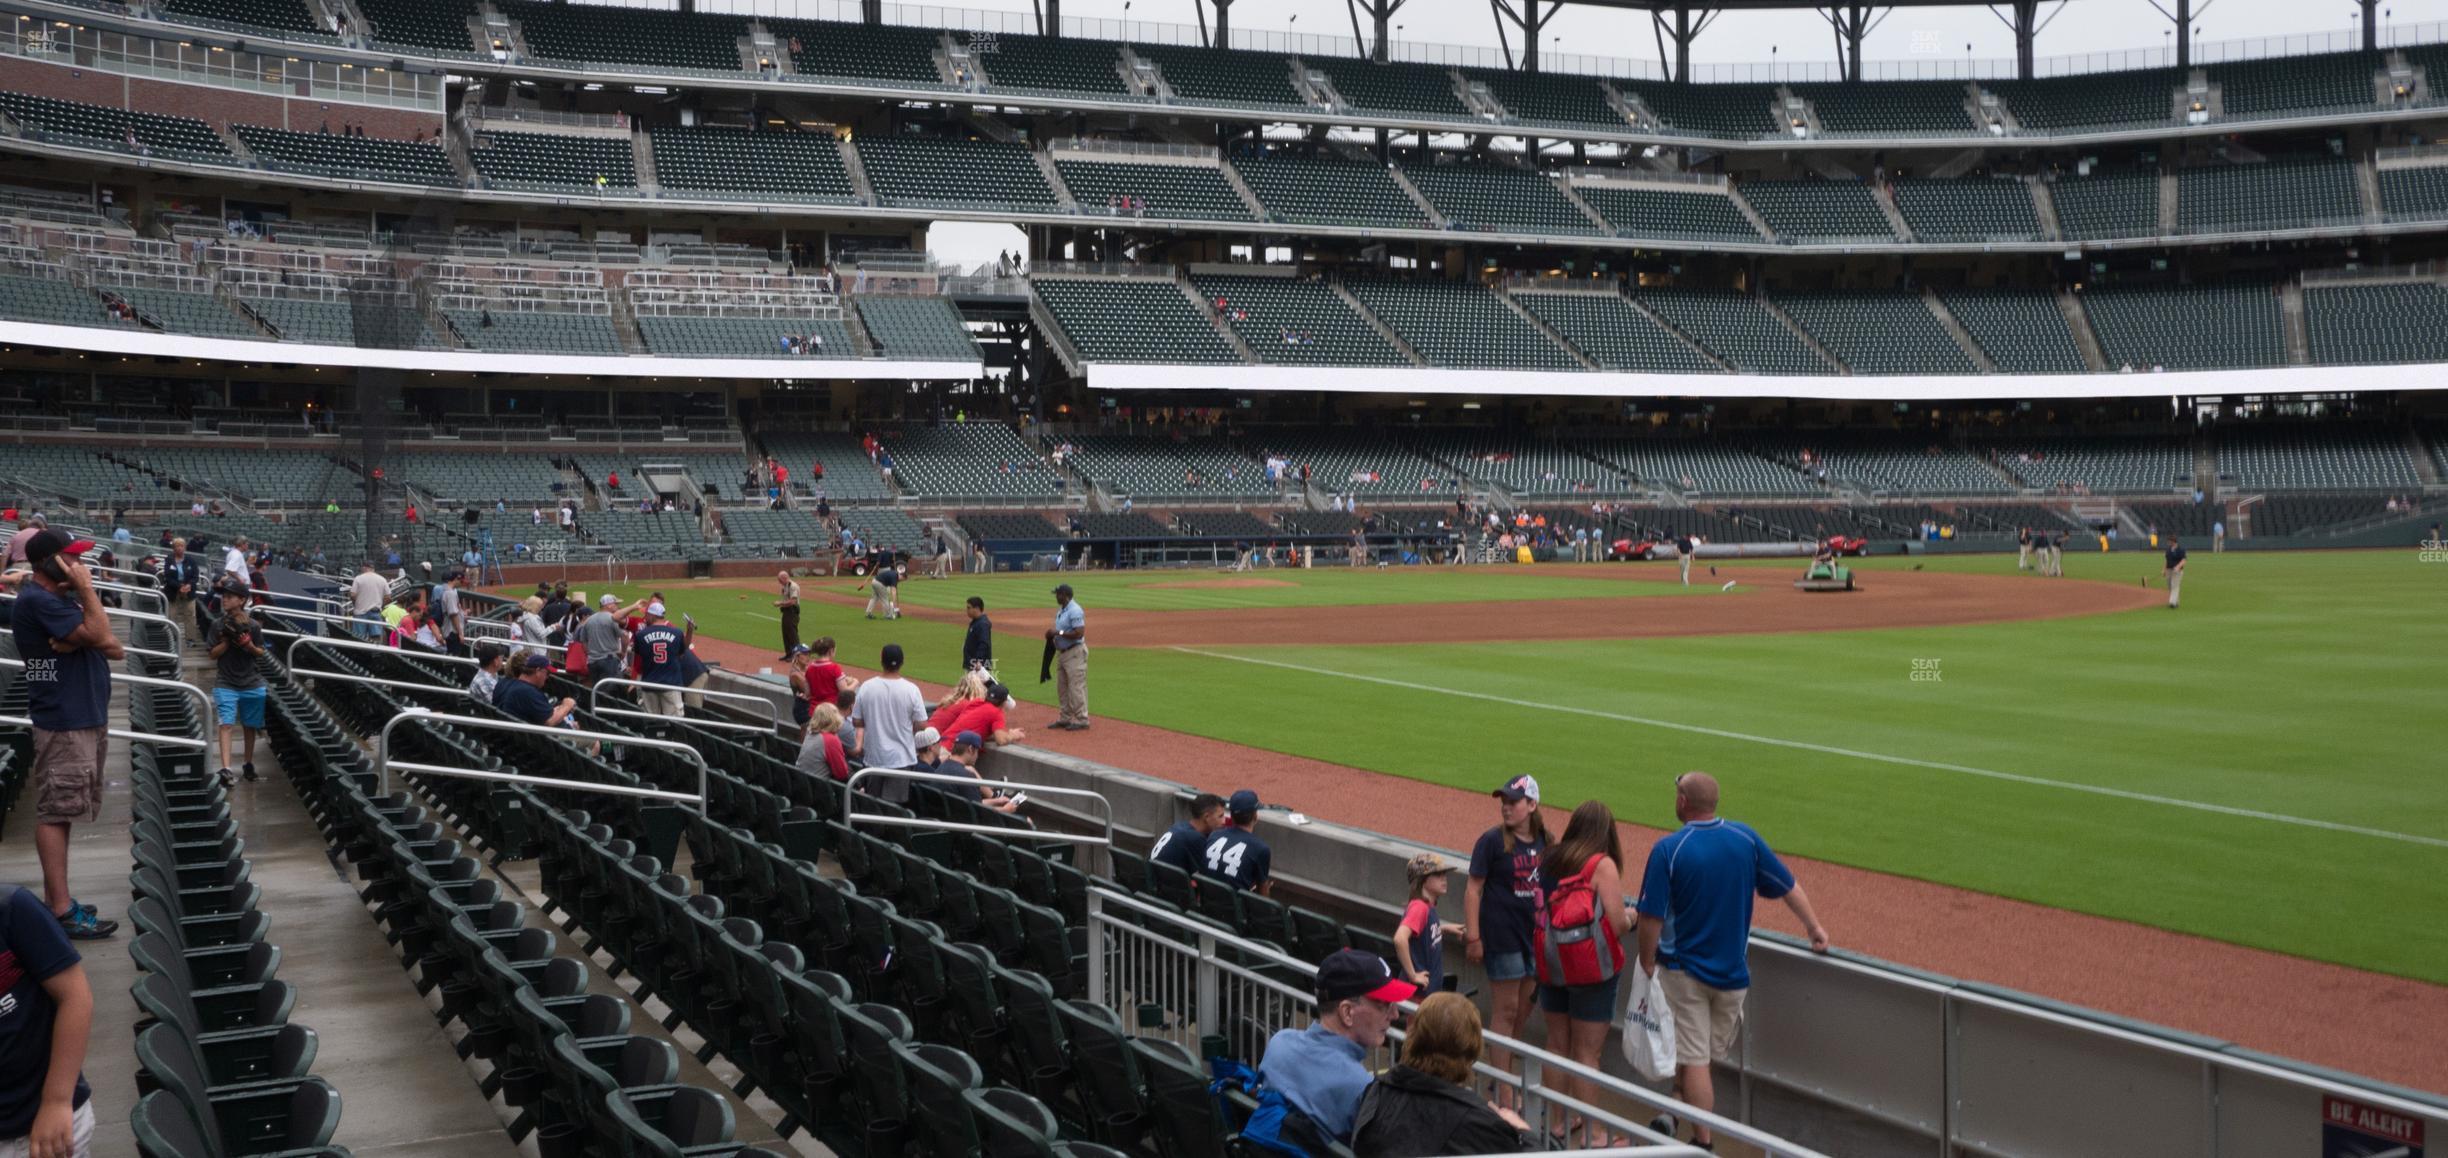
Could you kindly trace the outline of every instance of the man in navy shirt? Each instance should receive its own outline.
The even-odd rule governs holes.
[[[48,909],[28,890],[10,886],[0,904],[0,1152],[86,1157],[96,1124],[88,1087],[81,1073],[93,1014],[93,996],[79,956]]]
[[[1189,818],[1175,822],[1152,846],[1149,855],[1150,861],[1166,864],[1179,869],[1186,875],[1196,875],[1208,838],[1225,823],[1226,803],[1224,799],[1211,793],[1201,793],[1191,801]]]
[[[46,901],[72,939],[98,939],[116,932],[117,922],[99,919],[93,907],[75,901],[68,888],[67,860],[71,825],[98,819],[108,744],[109,665],[126,654],[114,634],[90,574],[79,558],[94,545],[45,528],[28,538],[24,551],[34,576],[20,586],[11,614],[17,653],[25,664],[25,683],[34,740],[34,770],[37,793],[35,841]]]
[[[1684,824],[1651,847],[1637,903],[1641,967],[1648,976],[1666,970],[1661,980],[1675,1019],[1678,1098],[1702,1110],[1714,1109],[1711,1059],[1727,1056],[1739,1030],[1749,980],[1746,946],[1752,922],[1754,896],[1783,900],[1805,927],[1815,951],[1826,952],[1829,940],[1800,885],[1757,834],[1747,826],[1717,817],[1720,787],[1710,774],[1690,771],[1676,780],[1675,814]],[[1699,1125],[1693,1142],[1707,1147],[1711,1132]]]
[[[983,598],[972,596],[965,601],[964,612],[968,620],[962,648],[963,672],[978,670],[991,671],[993,666],[992,623],[986,613]]]
[[[1200,871],[1209,877],[1230,883],[1237,889],[1271,896],[1271,848],[1253,834],[1260,805],[1256,792],[1245,789],[1234,792],[1226,805],[1231,821],[1208,837],[1201,854]]]
[[[565,728],[577,705],[573,698],[564,697],[556,703],[542,690],[551,670],[550,658],[540,653],[530,653],[521,660],[516,678],[500,682],[495,691],[495,706],[515,719],[528,723]]]
[[[633,635],[632,650],[639,664],[640,679],[657,687],[642,690],[640,698],[646,712],[677,718],[684,714],[681,690],[687,683],[685,655],[689,644],[686,635],[666,618],[666,607],[660,601],[649,603],[645,609],[646,623]]]

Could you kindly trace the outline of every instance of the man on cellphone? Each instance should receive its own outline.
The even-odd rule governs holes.
[[[110,937],[119,926],[70,896],[67,861],[71,825],[98,819],[107,751],[111,663],[124,657],[124,646],[111,631],[103,603],[81,558],[94,544],[45,529],[30,537],[25,550],[33,580],[20,586],[12,611],[12,628],[19,656],[25,664],[27,695],[34,739],[34,777],[37,791],[35,844],[43,878],[43,898],[69,938],[82,941]]]

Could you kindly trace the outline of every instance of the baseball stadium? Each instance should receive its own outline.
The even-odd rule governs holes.
[[[2448,93],[2446,28],[2358,0],[2346,31],[2213,42],[2192,0],[2083,0],[2132,17],[2133,51],[2048,56],[2056,5],[1996,5],[2011,57],[1879,61],[1877,25],[1896,9],[1759,0],[1365,0],[996,11],[834,0],[0,0],[0,608],[0,1157],[1382,1158],[1570,1151],[1598,1158],[2417,1158],[2448,1141],[2448,674]],[[1833,58],[1732,66],[1719,21],[1788,20]],[[1429,44],[1405,28],[1470,21],[1483,44]]]

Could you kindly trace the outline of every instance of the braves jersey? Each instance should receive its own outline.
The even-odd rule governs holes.
[[[687,685],[683,657],[686,653],[685,636],[681,630],[666,623],[648,625],[638,630],[634,638],[634,651],[640,667],[640,678],[646,682],[680,687]]]
[[[1269,846],[1249,832],[1231,825],[1218,830],[1209,837],[1200,858],[1199,870],[1202,875],[1229,882],[1241,890],[1254,890],[1271,877],[1271,851]]]

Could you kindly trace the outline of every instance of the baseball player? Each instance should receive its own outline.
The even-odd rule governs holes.
[[[2182,580],[2188,553],[2175,536],[2169,536],[2164,556],[2164,575],[2168,596],[2167,605],[2169,609],[2177,609],[2179,605]]]
[[[1689,586],[1691,570],[1697,546],[1703,541],[1700,536],[1690,533],[1678,534],[1674,541],[1678,556],[1682,585]]]
[[[2030,571],[2032,551],[2032,530],[2026,526],[2018,529],[2017,541],[2019,550],[2018,571]]]

